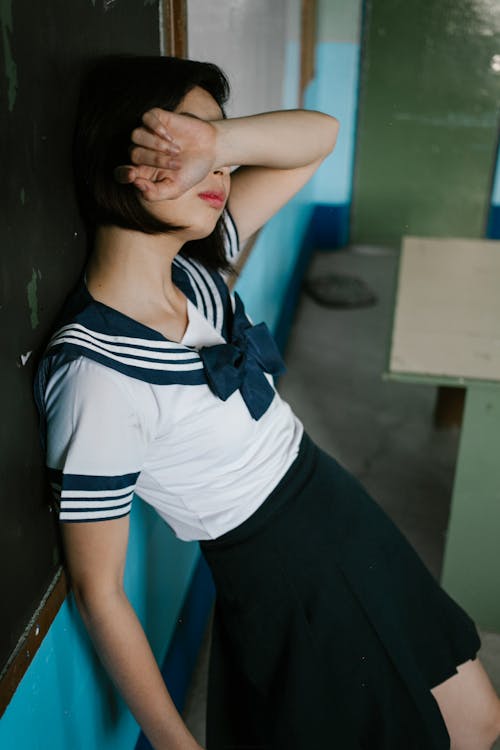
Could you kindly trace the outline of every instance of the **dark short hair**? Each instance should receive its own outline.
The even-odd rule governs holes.
[[[198,86],[210,93],[225,114],[223,107],[229,96],[229,84],[225,75],[215,64],[162,56],[110,55],[92,62],[84,72],[77,111],[73,145],[73,165],[77,197],[84,220],[92,234],[97,226],[113,225],[150,234],[171,232],[181,228],[162,221],[151,214],[140,201],[135,186],[119,184],[112,173],[117,166],[130,163],[129,149],[132,130],[141,124],[142,114],[153,107],[173,111],[190,90]],[[229,268],[224,249],[225,231],[224,220],[220,217],[214,230],[208,237],[186,243],[183,252],[208,266],[219,270]]]

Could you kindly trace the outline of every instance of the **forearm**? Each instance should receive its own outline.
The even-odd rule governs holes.
[[[199,746],[185,726],[170,697],[140,622],[124,593],[120,592],[108,596],[77,597],[80,612],[104,666],[151,743],[156,750],[199,750]]]
[[[229,119],[212,122],[216,130],[215,167],[238,165],[254,165],[284,169],[305,166],[325,157],[334,148],[339,126],[337,119],[319,112],[306,110],[291,110],[265,113],[246,117]]]

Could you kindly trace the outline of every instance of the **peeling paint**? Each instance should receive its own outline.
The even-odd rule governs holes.
[[[38,280],[42,278],[40,270],[33,268],[32,271],[32,277],[30,281],[27,285],[27,293],[28,303],[31,314],[31,325],[34,330],[39,325],[38,309],[38,305],[37,286]]]
[[[8,83],[8,103],[9,111],[12,112],[16,100],[18,84],[17,66],[13,58],[10,41],[12,34],[12,0],[0,0],[0,23],[4,52],[4,63],[5,73]]]

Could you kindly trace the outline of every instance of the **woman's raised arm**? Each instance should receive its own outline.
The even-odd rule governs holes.
[[[186,113],[178,114],[156,108],[145,113],[143,117],[143,127],[137,128],[131,136],[134,146],[130,152],[133,165],[119,167],[114,174],[121,183],[133,183],[142,190],[145,199],[151,201],[177,198],[203,179],[211,171],[240,164],[233,173],[229,207],[238,228],[240,239],[244,240],[259,228],[307,182],[324,159],[334,149],[339,127],[338,119],[320,112],[305,110],[288,110],[264,113],[246,117],[207,121]]]
[[[224,120],[214,123],[218,133],[216,163],[237,164],[243,165],[233,173],[229,204],[230,211],[238,228],[240,240],[245,240],[268,220],[296,193],[306,184],[324,159],[334,148],[339,127],[338,120],[320,112],[304,110],[291,110],[266,113],[249,117]]]

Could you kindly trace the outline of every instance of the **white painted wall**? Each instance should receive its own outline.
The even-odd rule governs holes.
[[[229,77],[232,92],[227,111],[229,116],[240,116],[282,108],[285,97],[290,101],[290,91],[286,88],[287,46],[288,40],[298,40],[300,20],[300,0],[188,0],[188,49],[190,58],[213,62],[219,65]]]

